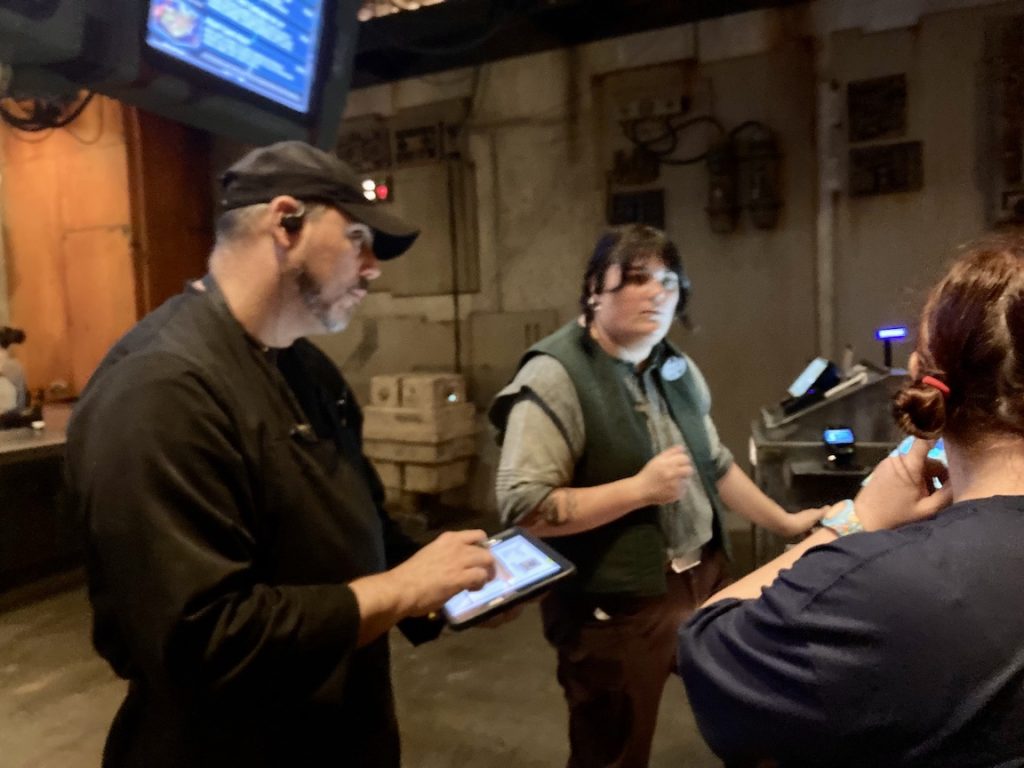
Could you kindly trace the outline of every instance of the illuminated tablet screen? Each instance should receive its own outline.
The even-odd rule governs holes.
[[[490,549],[496,560],[496,576],[479,590],[473,591],[464,590],[445,603],[445,610],[451,620],[456,621],[488,605],[497,598],[509,596],[529,587],[562,570],[562,566],[520,534],[511,536],[492,545]]]
[[[150,0],[146,41],[151,48],[206,72],[228,83],[301,113],[309,113],[316,72],[323,19],[323,0]]]

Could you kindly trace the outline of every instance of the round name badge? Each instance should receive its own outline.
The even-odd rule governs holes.
[[[664,380],[669,381],[674,381],[683,376],[687,368],[687,363],[684,358],[677,356],[673,356],[665,361],[661,368],[661,375]]]

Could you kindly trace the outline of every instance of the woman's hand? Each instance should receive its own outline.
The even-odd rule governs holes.
[[[808,531],[830,512],[832,505],[818,508],[809,508],[793,513],[786,514],[781,523],[782,527],[781,535],[786,538],[794,538]]]
[[[686,491],[687,483],[694,473],[694,468],[687,452],[681,445],[675,445],[659,453],[646,464],[634,477],[640,488],[640,496],[644,504],[669,504],[681,498]]]
[[[936,490],[932,487],[933,478],[948,477],[948,473],[939,462],[926,457],[934,442],[919,439],[914,441],[908,453],[890,456],[881,462],[870,475],[870,481],[863,487],[854,500],[856,514],[866,530],[892,529],[905,524],[932,517],[940,510],[952,503],[952,492],[947,483],[943,488]]]

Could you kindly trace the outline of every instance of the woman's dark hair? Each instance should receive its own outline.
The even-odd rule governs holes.
[[[0,326],[0,348],[6,349],[14,344],[20,344],[24,343],[26,337],[23,330],[6,326]]]
[[[595,295],[605,291],[605,276],[610,266],[617,264],[624,270],[630,266],[639,264],[653,257],[662,261],[668,269],[677,275],[680,286],[676,315],[686,327],[690,326],[686,313],[691,284],[684,271],[681,258],[675,245],[663,231],[650,226],[639,224],[631,224],[610,228],[600,237],[588,262],[583,279],[580,300],[580,305],[587,326],[592,322],[594,313],[591,299]],[[617,291],[622,289],[624,283],[611,290]]]
[[[934,438],[943,433],[966,443],[980,433],[1010,433],[1024,436],[1024,232],[1015,232],[981,240],[970,245],[931,292],[923,311],[917,346],[918,377],[902,389],[894,399],[894,413],[902,429],[921,438]],[[950,390],[948,395],[921,380],[931,375]]]

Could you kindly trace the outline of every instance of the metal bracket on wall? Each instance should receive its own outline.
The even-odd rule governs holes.
[[[395,130],[394,134],[395,144],[395,162],[399,165],[406,165],[438,161],[441,156],[441,126],[437,124],[429,124]]]
[[[366,173],[389,169],[392,163],[390,130],[383,116],[374,116],[345,122],[341,127],[335,153],[358,173]]]

